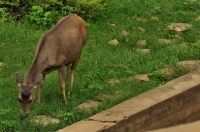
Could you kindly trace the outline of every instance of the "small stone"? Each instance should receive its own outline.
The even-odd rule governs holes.
[[[110,41],[109,40],[108,44],[113,45],[119,45],[119,43],[117,39],[115,39]]]
[[[116,28],[117,28],[116,24],[111,24],[110,23],[111,27]]]
[[[158,39],[159,44],[160,43],[169,44],[171,43],[171,40],[167,39]]]
[[[150,49],[137,49],[137,52],[144,53],[145,54],[150,52]]]
[[[140,81],[147,81],[148,83],[149,79],[149,78],[147,74],[138,74],[140,75],[131,76],[127,78],[127,81],[139,80]]]
[[[184,67],[188,70],[192,70],[199,66],[200,65],[200,61],[198,60],[183,60],[185,61],[180,61],[176,64]]]
[[[125,42],[129,42],[129,39],[127,38],[126,37]]]
[[[0,62],[0,68],[4,65],[2,64],[4,63]]]
[[[173,30],[177,32],[182,32],[192,28],[192,25],[187,23],[174,23],[170,24],[169,26],[167,26],[166,30]]]
[[[194,45],[200,45],[200,40],[198,40],[194,43],[192,44]]]
[[[76,109],[80,110],[84,110],[89,111],[92,109],[97,109],[98,107],[99,102],[91,100],[87,100],[89,101],[86,101],[83,103],[77,106]]]
[[[146,30],[144,28],[140,27],[138,27],[138,31],[139,29],[143,34]]]
[[[158,17],[154,16],[153,15],[150,19],[150,20],[155,21],[159,21]]]
[[[129,35],[129,32],[128,32],[124,30],[121,32],[122,37],[123,36],[125,36]]]
[[[116,84],[120,83],[120,80],[118,79],[114,78],[112,79],[108,79],[106,82],[109,84]]]
[[[136,42],[137,46],[146,46],[147,45],[147,41],[145,40],[139,40]]]
[[[195,21],[200,21],[200,16],[196,18]]]
[[[56,124],[60,123],[60,120],[59,119],[44,115],[40,115],[35,117],[30,121],[33,122],[34,122],[38,124],[45,125],[52,124]]]
[[[135,79],[139,80],[140,81],[149,81],[149,78],[147,74],[142,74],[138,75],[135,75]]]

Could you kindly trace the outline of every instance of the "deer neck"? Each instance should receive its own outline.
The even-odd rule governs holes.
[[[31,65],[25,77],[25,79],[24,83],[27,85],[32,85],[35,80],[39,74],[42,74],[43,69],[43,65],[40,63],[35,59],[34,60]]]

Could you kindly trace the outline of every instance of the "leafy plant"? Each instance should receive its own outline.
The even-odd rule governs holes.
[[[65,121],[67,121],[74,122],[75,120],[75,116],[73,112],[67,112],[61,111],[61,112],[57,114],[58,119],[59,118],[61,118]]]
[[[47,26],[48,23],[52,22],[52,12],[49,11],[45,12],[44,11],[42,7],[40,6],[32,6],[30,14],[27,16],[31,19],[29,20],[34,23],[35,21],[37,25],[41,25],[42,24],[43,26]]]
[[[8,18],[8,13],[6,12],[7,8],[0,8],[0,23],[4,22],[8,19],[7,16]]]

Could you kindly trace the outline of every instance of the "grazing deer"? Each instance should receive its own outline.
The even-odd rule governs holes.
[[[67,103],[65,92],[65,84],[68,79],[69,70],[71,71],[70,76],[70,92],[72,88],[75,71],[79,61],[83,47],[86,42],[87,36],[87,30],[85,22],[81,18],[75,14],[72,14],[65,17],[61,18],[55,26],[46,33],[42,35],[36,47],[33,61],[25,77],[24,83],[21,79],[18,73],[16,73],[16,81],[19,87],[19,94],[18,96],[21,108],[21,116],[23,117],[27,116],[28,111],[29,113],[30,106],[34,98],[34,89],[40,84],[38,92],[38,97],[37,102],[40,102],[41,93],[45,78],[46,74],[50,73],[52,71],[57,69],[58,71],[60,87],[63,97],[65,103]]]

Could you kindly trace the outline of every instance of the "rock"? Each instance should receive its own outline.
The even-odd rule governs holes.
[[[116,84],[120,83],[120,80],[118,79],[114,78],[112,79],[108,79],[106,82],[109,84]]]
[[[161,69],[155,72],[158,73],[160,76],[160,74],[164,76],[168,76],[173,74],[174,70],[171,68],[163,68],[165,69]]]
[[[147,74],[140,74],[138,75],[132,76],[127,78],[127,81],[139,80],[140,81],[147,81],[148,83],[149,79],[149,78]]]
[[[129,35],[129,32],[128,32],[124,30],[121,32],[122,37],[123,36],[125,36]]]
[[[137,52],[144,53],[145,54],[150,52],[150,49],[137,49]]]
[[[200,45],[200,40],[197,40],[196,42],[191,45],[197,45],[195,46]]]
[[[155,21],[159,21],[158,17],[152,16],[150,19],[150,20]]]
[[[159,44],[160,43],[169,44],[171,43],[171,40],[167,39],[158,39]]]
[[[117,39],[112,39],[114,40],[109,41],[108,44],[113,45],[119,45],[119,43]]]
[[[196,18],[195,21],[200,21],[200,16]]]
[[[61,123],[60,122],[60,120],[59,119],[44,115],[40,115],[35,117],[30,121],[33,122],[34,122],[41,125],[55,124]]]
[[[111,27],[116,28],[117,28],[116,24],[110,24]]]
[[[167,26],[166,30],[173,30],[177,32],[183,32],[187,30],[192,28],[192,25],[187,23],[172,23],[171,25]]]
[[[112,99],[112,100],[119,97],[121,94],[122,96],[121,91],[116,91],[112,94],[105,94],[101,93],[94,97],[98,100],[101,101],[103,101],[105,99]]]
[[[184,42],[179,45],[184,48],[188,48],[188,43],[186,42]]]
[[[139,40],[136,42],[137,46],[146,46],[147,45],[147,41],[145,40]]]
[[[90,111],[92,109],[97,109],[98,107],[99,102],[91,100],[87,100],[89,101],[86,101],[83,103],[77,106],[76,109],[81,110]]]
[[[200,65],[200,61],[198,60],[183,60],[185,61],[180,61],[176,64],[184,67],[188,70],[192,70],[199,66]]]
[[[146,30],[144,28],[140,27],[138,27],[138,31],[139,29],[143,34]]]
[[[101,94],[98,94],[95,98],[100,101],[102,101],[106,98],[110,98],[112,96],[104,94],[100,93]]]
[[[139,75],[135,75],[135,79],[141,81],[149,81],[149,78],[147,74],[141,74]]]

